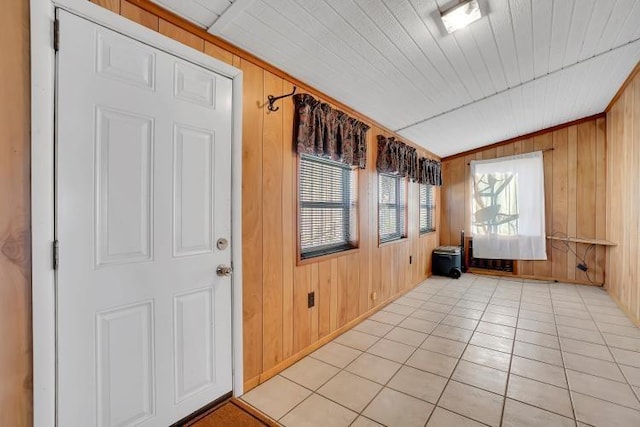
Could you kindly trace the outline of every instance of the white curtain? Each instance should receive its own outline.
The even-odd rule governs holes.
[[[473,181],[472,219],[473,245],[473,256],[477,258],[523,260],[546,260],[544,172],[542,151],[487,160],[471,161],[471,174]]]

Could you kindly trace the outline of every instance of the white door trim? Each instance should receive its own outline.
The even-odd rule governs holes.
[[[31,56],[31,169],[32,289],[34,426],[56,426],[56,309],[55,278],[52,261],[52,245],[54,237],[54,135],[55,55],[53,48],[53,25],[56,6],[137,40],[181,58],[204,67],[233,80],[232,131],[232,238],[231,253],[234,270],[232,284],[233,393],[237,396],[243,394],[242,301],[242,134],[242,71],[225,63],[126,19],[86,0],[30,0]]]

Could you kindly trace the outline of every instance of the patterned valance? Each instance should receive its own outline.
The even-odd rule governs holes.
[[[419,177],[418,182],[437,186],[442,186],[442,181],[441,162],[433,160],[426,158],[420,158],[419,163]]]
[[[366,168],[366,133],[369,129],[368,125],[339,111],[307,94],[297,94],[293,96],[296,109],[297,130],[296,145],[298,153],[326,158],[363,169]]]
[[[407,177],[413,181],[417,181],[419,177],[418,168],[418,157],[416,149],[402,142],[398,141],[393,137],[384,137],[382,134],[377,136],[378,142],[377,169],[379,172],[396,174],[400,176]]]
[[[415,182],[438,186],[442,186],[441,162],[422,157],[418,158],[416,149],[402,142],[398,141],[393,137],[386,137],[382,135],[377,136],[378,144],[377,171],[385,173],[396,174],[400,176],[406,177]]]

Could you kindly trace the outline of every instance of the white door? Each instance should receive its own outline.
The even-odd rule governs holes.
[[[231,278],[216,276],[217,265],[230,265],[230,246],[217,248],[217,239],[230,239],[231,121],[232,80],[60,10],[60,47],[57,66],[57,159],[56,232],[59,248],[57,279],[57,395],[58,425],[66,427],[111,426],[167,426],[232,390],[231,339]]]

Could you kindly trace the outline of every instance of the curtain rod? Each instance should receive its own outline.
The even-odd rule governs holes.
[[[538,151],[546,152],[548,151],[552,151],[555,149],[553,148],[548,148],[540,150],[536,150],[533,152]],[[495,158],[491,159],[479,159],[482,160],[491,160],[495,159],[497,158]],[[498,158],[497,159],[504,157],[511,157],[509,156],[503,156],[501,157],[496,157]],[[526,153],[518,153],[521,154],[528,154]],[[470,165],[469,161],[467,164],[468,165]]]

